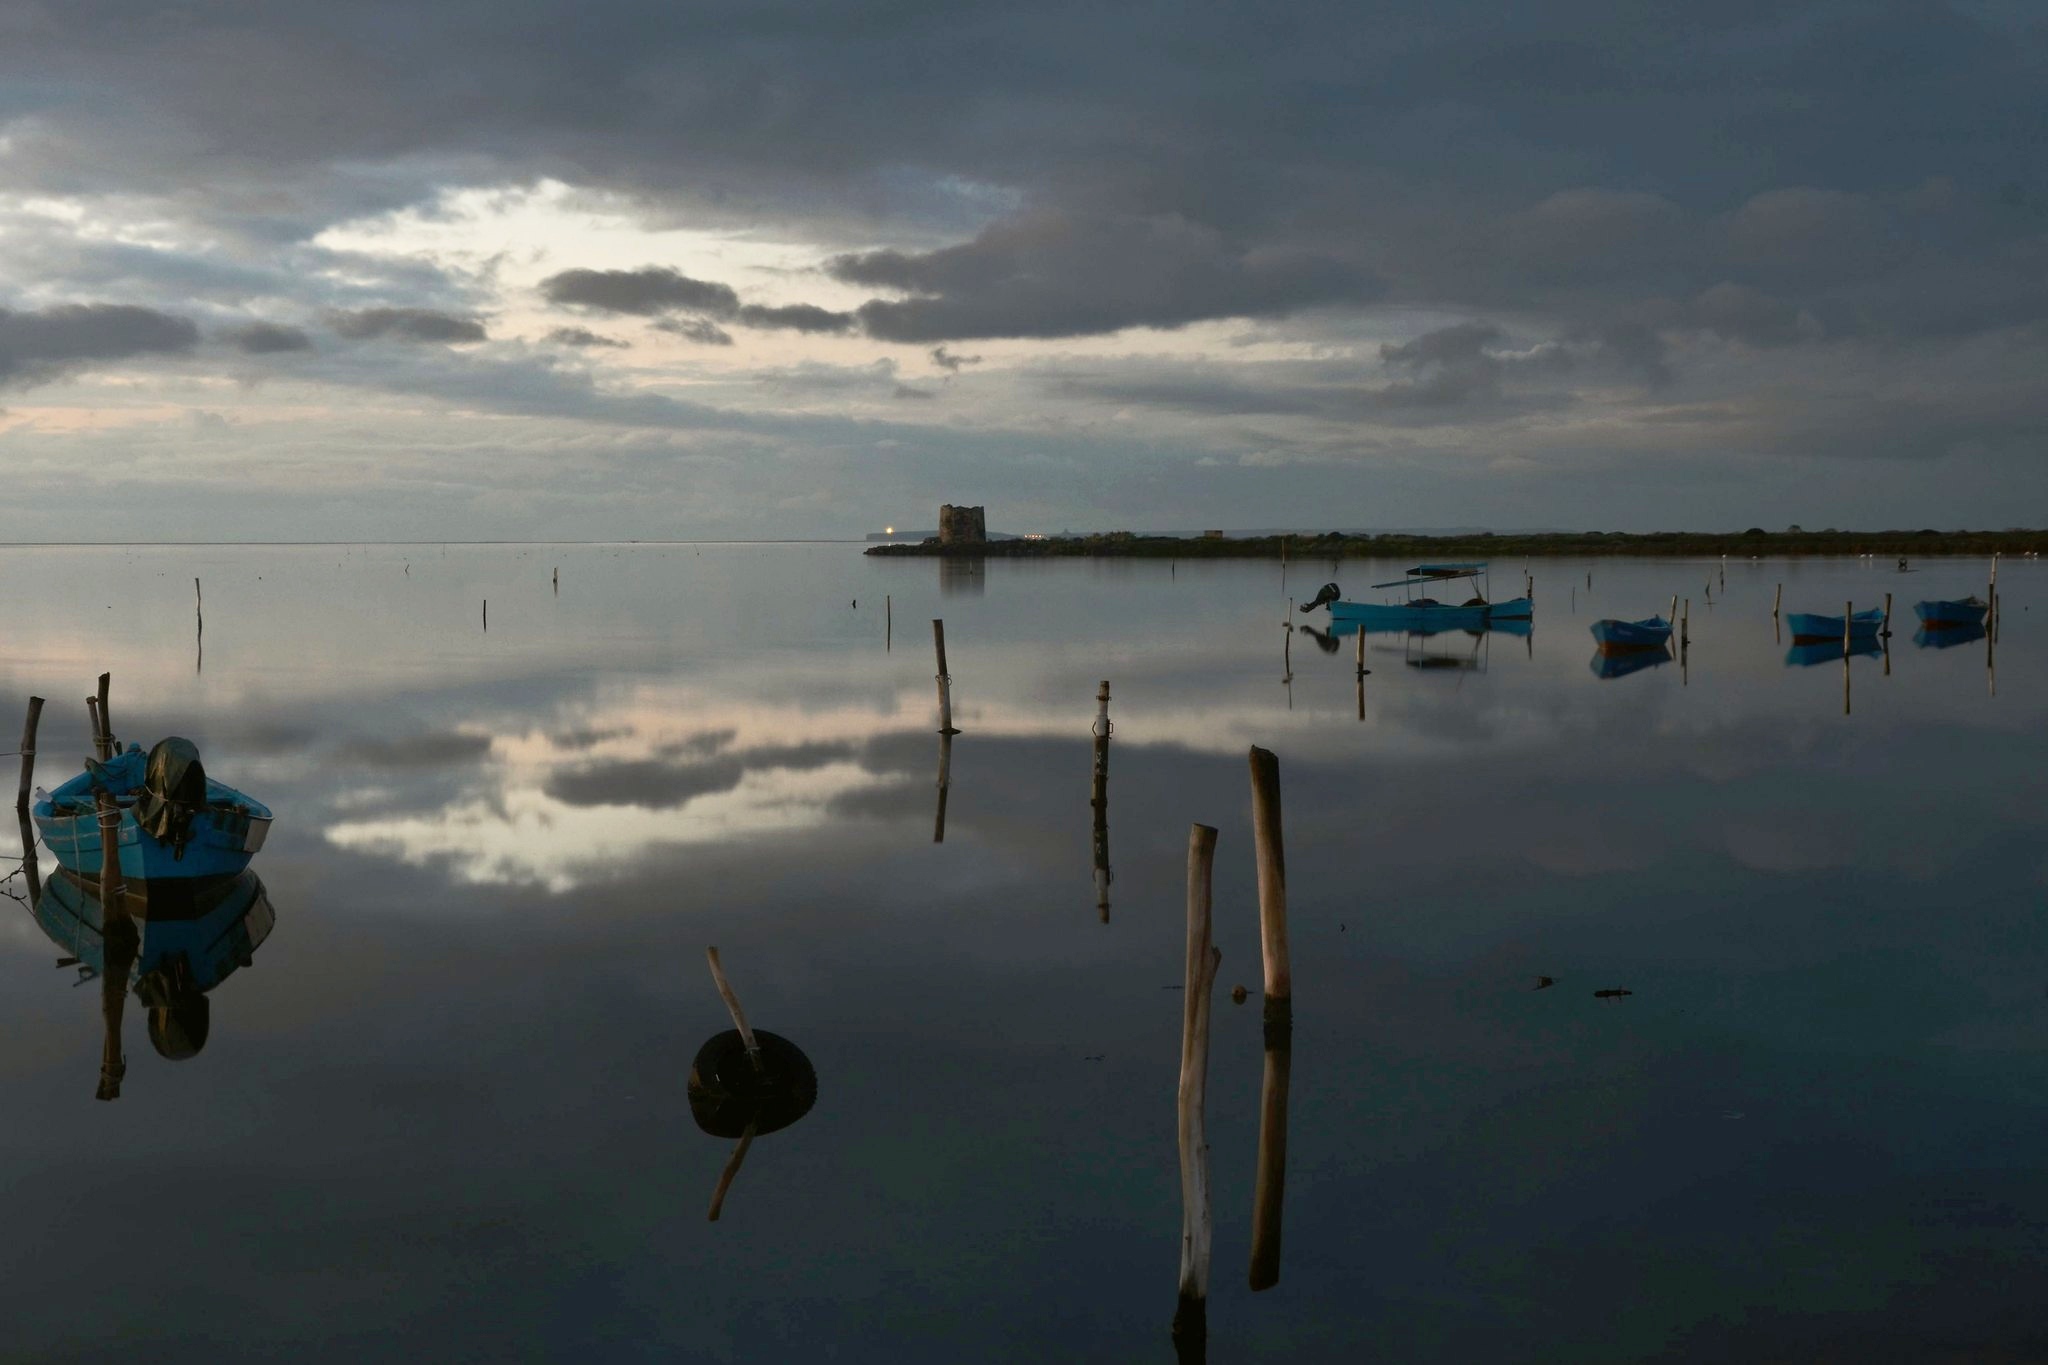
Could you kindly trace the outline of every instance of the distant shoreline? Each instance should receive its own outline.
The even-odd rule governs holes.
[[[936,542],[879,544],[866,549],[867,555],[961,558],[1118,558],[1257,559],[1412,558],[1418,561],[1613,556],[1759,557],[1873,555],[1891,557],[2020,555],[2048,550],[2048,531],[1760,531],[1741,532],[1559,533],[1456,536],[1322,534],[1228,538],[1152,536],[1127,533],[945,545]]]

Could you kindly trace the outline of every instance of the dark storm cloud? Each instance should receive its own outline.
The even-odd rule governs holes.
[[[546,339],[556,344],[579,348],[627,348],[632,344],[623,340],[603,335],[582,327],[566,326],[553,329],[547,335]]]
[[[982,357],[978,355],[969,356],[952,354],[944,344],[931,348],[929,355],[932,364],[950,374],[956,374],[965,367],[976,365],[982,363]]]
[[[635,270],[570,269],[544,279],[540,289],[549,302],[617,314],[653,316],[676,311],[685,311],[730,319],[740,308],[737,293],[727,285],[690,278],[671,268],[651,266]]]
[[[717,324],[705,318],[669,318],[653,323],[655,329],[697,344],[720,346],[734,345],[732,336]]]
[[[488,340],[484,327],[475,319],[421,308],[380,307],[353,311],[342,311],[331,314],[330,323],[336,333],[351,340],[389,339],[410,342],[459,344]]]
[[[108,304],[74,304],[27,312],[0,309],[0,384],[37,382],[62,372],[96,362],[120,360],[146,355],[177,354],[190,351],[198,340],[198,330],[191,321],[142,307]]]
[[[828,310],[814,305],[799,304],[784,306],[747,305],[739,310],[736,321],[750,327],[769,329],[784,329],[817,334],[843,334],[853,331],[857,324],[853,314]]]
[[[884,341],[925,342],[976,337],[1065,337],[1112,331],[1131,326],[1177,327],[1210,317],[1273,317],[1322,304],[1363,301],[1377,292],[1369,276],[1324,254],[1236,246],[1216,231],[1178,218],[1041,213],[994,225],[969,242],[915,255],[891,250],[839,256],[830,263],[829,272],[844,282],[904,292],[911,298],[873,300],[857,310],[867,333]]]
[[[221,333],[221,338],[237,350],[254,355],[285,353],[311,349],[312,343],[308,334],[299,328],[257,321],[229,328]]]

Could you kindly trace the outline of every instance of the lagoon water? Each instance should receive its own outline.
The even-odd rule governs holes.
[[[0,1180],[9,1249],[0,1295],[6,1360],[1169,1361],[1180,1213],[1174,1122],[1188,826],[1216,825],[1218,982],[1208,1109],[1217,1219],[1209,1346],[1216,1361],[2018,1360],[2048,1353],[2037,1280],[2048,1231],[2048,760],[2041,568],[2007,562],[1998,647],[1916,648],[1909,603],[1983,590],[1983,561],[1728,563],[1669,561],[1537,562],[1532,634],[1370,639],[1361,705],[1350,641],[1281,631],[1288,598],[1391,578],[1404,564],[876,561],[854,545],[426,546],[0,549],[0,743],[33,693],[47,697],[38,778],[54,787],[88,750],[83,699],[105,669],[122,739],[193,738],[214,775],[270,802],[279,820],[258,860],[276,930],[213,995],[211,1039],[197,1058],[159,1059],[130,1009],[121,1099],[96,1104],[100,1005],[20,903],[0,899]],[[1284,1253],[1276,1289],[1245,1288],[1260,1069],[1259,958],[1245,752],[1256,743],[1280,755],[1296,991]],[[729,1025],[703,962],[714,943],[754,1023],[798,1042],[820,1077],[815,1110],[753,1143],[716,1224],[705,1211],[732,1144],[697,1130],[683,1084],[700,1042]],[[1897,602],[1890,656],[1831,662],[1790,666],[1769,611],[1776,582],[1790,611]],[[1661,612],[1672,593],[1692,598],[1689,657],[1618,678],[1596,675],[1589,622]],[[1089,801],[1095,688],[1112,680],[1108,921],[1097,907]],[[944,616],[957,707],[942,828],[930,631]]]

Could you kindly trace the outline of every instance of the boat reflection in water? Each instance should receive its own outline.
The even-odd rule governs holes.
[[[1825,663],[1842,661],[1845,657],[1842,640],[1837,638],[1795,644],[1788,648],[1784,663],[1788,667],[1807,667]],[[1875,635],[1859,635],[1852,639],[1849,654],[1853,656],[1879,657],[1883,652],[1882,642]]]
[[[1652,649],[1634,649],[1622,651],[1596,650],[1590,665],[1592,673],[1604,680],[1617,679],[1673,661],[1674,655],[1668,646],[1659,646]]]
[[[1983,640],[1987,633],[1981,622],[1955,625],[1925,626],[1915,632],[1913,640],[1916,647],[1924,649],[1946,649]]]
[[[274,912],[260,877],[248,870],[230,876],[127,882],[108,908],[97,881],[60,867],[44,884],[32,910],[39,927],[65,954],[58,965],[77,967],[80,981],[99,979],[105,1034],[98,1098],[117,1099],[126,1067],[121,1042],[122,1016],[130,989],[147,1009],[147,1035],[156,1053],[169,1060],[185,1060],[203,1050],[210,1033],[210,993],[237,970],[247,966],[274,926]]]
[[[1370,645],[1378,653],[1401,653],[1407,666],[1424,671],[1485,672],[1490,655],[1490,636],[1503,634],[1533,642],[1533,621],[1525,617],[1458,623],[1429,624],[1422,628],[1355,620],[1333,620],[1326,635],[1312,631],[1326,652],[1337,652],[1339,638],[1356,636],[1362,629],[1366,636],[1399,636],[1403,642],[1398,652],[1392,645]]]

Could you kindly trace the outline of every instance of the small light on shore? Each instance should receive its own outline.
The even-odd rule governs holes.
[[[894,534],[894,526],[889,526],[885,528],[885,534],[892,535]]]

